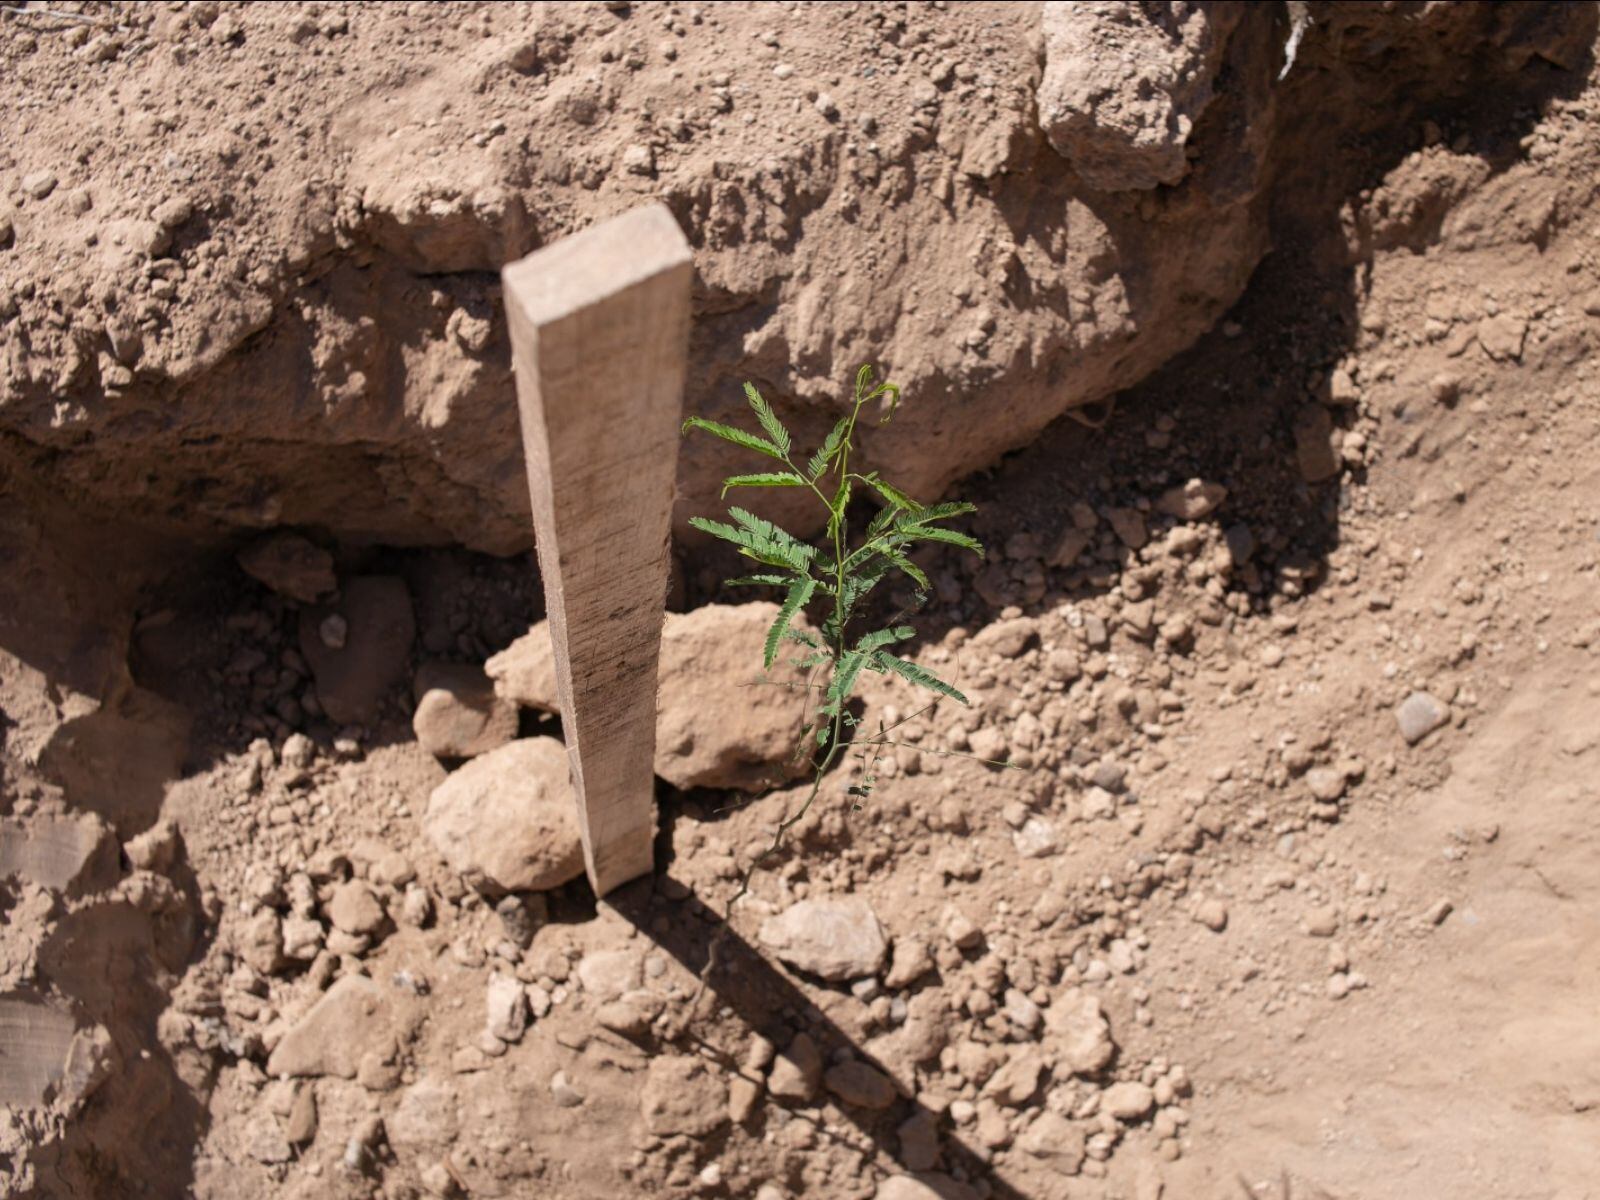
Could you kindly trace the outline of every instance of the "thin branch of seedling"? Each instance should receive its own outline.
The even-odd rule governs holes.
[[[729,585],[783,588],[779,613],[764,642],[763,668],[770,671],[785,640],[807,650],[794,664],[808,675],[800,689],[821,695],[802,733],[796,758],[809,752],[812,784],[798,809],[778,823],[770,842],[745,869],[739,888],[726,903],[725,914],[748,892],[755,873],[781,851],[790,832],[806,817],[820,794],[825,777],[847,745],[862,752],[862,780],[849,788],[856,808],[875,786],[874,766],[892,730],[947,698],[967,705],[960,691],[915,662],[895,656],[887,647],[914,637],[914,628],[896,621],[856,636],[854,626],[863,600],[891,573],[903,574],[915,587],[917,608],[925,601],[930,583],[908,553],[920,543],[939,543],[982,554],[980,542],[941,523],[976,511],[973,505],[956,501],[924,506],[873,472],[852,471],[851,460],[861,411],[874,400],[887,402],[880,425],[889,422],[901,396],[898,385],[875,381],[873,367],[864,364],[856,374],[852,405],[802,467],[797,461],[791,435],[752,383],[743,386],[761,433],[695,417],[685,422],[684,431],[699,430],[781,464],[783,469],[731,476],[723,482],[722,496],[736,488],[797,488],[810,490],[827,514],[824,546],[814,546],[737,506],[728,509],[732,524],[694,516],[689,524],[733,545],[764,571],[727,581]],[[864,672],[896,676],[937,695],[930,705],[866,738],[848,744],[845,731],[857,723],[847,707]],[[873,492],[882,506],[853,547],[847,512],[857,485]],[[812,606],[822,609],[818,637],[794,626],[795,619]]]

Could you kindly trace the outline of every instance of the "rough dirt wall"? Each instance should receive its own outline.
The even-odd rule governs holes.
[[[697,248],[696,321],[686,407],[698,413],[730,412],[740,379],[757,379],[804,434],[829,425],[841,383],[859,360],[886,363],[910,399],[876,449],[910,488],[930,494],[1024,443],[1064,410],[1108,398],[1192,343],[1238,296],[1270,242],[1264,204],[1276,164],[1336,156],[1340,137],[1421,106],[1582,55],[1585,6],[1312,4],[1295,71],[1279,81],[1296,16],[1280,5],[1173,5],[1153,24],[1136,5],[353,5],[333,7],[204,4],[83,7],[97,21],[7,21],[0,47],[12,135],[0,149],[0,428],[6,460],[38,470],[71,497],[196,535],[282,524],[322,527],[343,538],[516,550],[529,545],[520,449],[495,271],[526,250],[653,196],[670,203]],[[714,447],[688,445],[681,468],[684,497],[701,500],[727,466]],[[1320,110],[1291,143],[1278,135],[1283,104]],[[1318,104],[1364,74],[1355,111]]]

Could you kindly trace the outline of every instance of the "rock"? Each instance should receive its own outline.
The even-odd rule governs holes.
[[[103,1082],[115,1064],[115,1053],[108,1031],[99,1026],[79,1028],[70,1012],[39,1001],[15,996],[0,996],[0,1061],[5,1064],[0,1073],[0,1106],[19,1109],[45,1106],[54,1100],[70,1111],[87,1099]]]
[[[934,969],[934,962],[926,941],[914,936],[895,938],[891,964],[883,985],[890,990],[901,990],[909,987]]]
[[[308,1083],[297,1088],[285,1129],[285,1138],[293,1146],[304,1146],[314,1139],[318,1123],[318,1113],[314,1088]]]
[[[666,614],[660,659],[655,772],[677,788],[710,787],[759,791],[804,772],[792,758],[805,707],[803,692],[769,684],[759,668],[765,636],[778,612],[776,604],[760,602],[736,606],[708,605],[686,614]],[[540,623],[485,665],[498,695],[523,706],[553,713],[559,708],[554,658],[547,621]],[[786,668],[775,664],[771,679],[782,682]],[[738,705],[728,705],[729,696],[739,696]]]
[[[12,817],[0,820],[0,881],[14,876],[38,886],[76,897],[113,886],[119,874],[116,842],[109,824],[94,814],[33,813],[24,818]]]
[[[883,1110],[891,1106],[898,1095],[893,1083],[883,1072],[863,1061],[852,1059],[827,1069],[824,1078],[827,1088],[848,1105],[871,1110]]]
[[[1450,717],[1449,707],[1428,692],[1418,691],[1411,694],[1396,708],[1396,718],[1400,734],[1408,744],[1415,744],[1446,723]]]
[[[637,143],[626,146],[621,157],[622,168],[628,173],[645,176],[653,176],[656,170],[654,153],[649,145],[642,143]]]
[[[972,645],[1002,658],[1016,658],[1038,641],[1038,628],[1036,620],[1026,617],[1018,617],[994,622],[978,633],[972,640]]]
[[[1111,508],[1106,515],[1113,531],[1121,543],[1130,550],[1139,550],[1148,543],[1148,530],[1144,517],[1136,508]]]
[[[1344,795],[1347,785],[1347,779],[1344,773],[1333,768],[1317,767],[1308,771],[1305,778],[1308,789],[1317,800],[1327,803],[1335,802]]]
[[[1019,1147],[1028,1154],[1044,1161],[1061,1174],[1071,1176],[1079,1173],[1086,1156],[1086,1141],[1083,1129],[1058,1113],[1046,1111],[1029,1126],[1018,1140]]]
[[[1521,358],[1527,330],[1526,320],[1508,313],[1501,313],[1480,321],[1477,327],[1477,335],[1480,344],[1492,360],[1499,361]]]
[[[1021,1031],[1030,1035],[1036,1035],[1043,1024],[1043,1015],[1038,1005],[1025,993],[1015,987],[1007,989],[1004,995],[1003,1013],[1008,1020]]]
[[[791,966],[830,981],[843,982],[878,974],[884,966],[889,951],[884,931],[869,903],[860,897],[804,899],[761,925],[759,932],[760,941]]]
[[[1056,999],[1047,1012],[1045,1023],[1050,1035],[1055,1041],[1061,1062],[1078,1075],[1092,1075],[1103,1069],[1111,1060],[1115,1051],[1108,1022],[1097,997],[1077,989],[1069,989]]]
[[[309,962],[317,956],[325,941],[325,930],[321,923],[314,919],[292,915],[284,919],[282,926],[283,953],[291,959]]]
[[[808,1034],[800,1033],[792,1040],[787,1048],[775,1058],[767,1080],[768,1091],[777,1099],[806,1102],[816,1095],[822,1081],[822,1059],[816,1044]]]
[[[1101,1108],[1120,1121],[1127,1123],[1135,1122],[1148,1115],[1155,1105],[1154,1094],[1150,1087],[1140,1082],[1124,1081],[1112,1084],[1101,1093]]]
[[[495,972],[491,976],[487,987],[485,1029],[498,1040],[508,1043],[519,1042],[528,1025],[528,1008],[523,985],[515,978]]]
[[[790,681],[795,673],[783,663],[793,655],[784,650],[768,677],[759,670],[765,637],[778,612],[776,603],[758,602],[736,606],[708,605],[686,614],[668,613],[663,630],[657,722],[656,774],[680,789],[704,787],[760,791],[804,772],[804,764],[793,761],[796,740],[806,714],[806,694],[801,690],[767,683]]]
[[[166,873],[178,862],[182,848],[182,840],[176,826],[170,820],[161,820],[149,829],[129,840],[122,848],[134,869]]]
[[[552,1077],[550,1084],[551,1097],[558,1107],[571,1108],[582,1106],[585,1096],[573,1085],[564,1072],[558,1071]]]
[[[469,758],[491,751],[516,739],[520,715],[515,704],[497,695],[488,676],[480,668],[465,664],[436,662],[425,664],[418,670],[413,684],[416,703],[411,724],[421,747],[439,758]]]
[[[376,933],[387,921],[384,908],[370,887],[362,880],[350,880],[338,886],[327,904],[326,915],[336,929],[354,935],[368,935]]]
[[[284,1035],[267,1060],[267,1074],[278,1077],[331,1075],[354,1080],[363,1053],[389,1036],[392,1014],[390,1004],[380,985],[366,976],[351,974],[338,979],[301,1020]]]
[[[1089,5],[1059,1],[1044,4],[1042,19],[1046,65],[1037,93],[1039,119],[1054,149],[1067,159],[1088,186],[1103,191],[1147,189],[1178,183],[1190,170],[1186,148],[1192,130],[1213,98],[1213,82],[1221,68],[1230,33],[1239,22],[1243,6],[1197,5],[1167,2],[1144,4],[1122,1]]]
[[[1194,910],[1193,919],[1215,932],[1221,932],[1226,928],[1229,916],[1227,907],[1221,900],[1210,898],[1200,902]]]
[[[540,621],[503,651],[491,657],[485,664],[485,673],[492,681],[496,695],[514,704],[550,713],[559,712],[558,689],[554,654],[548,621]]]
[[[1216,483],[1205,482],[1197,478],[1188,480],[1185,484],[1166,490],[1157,503],[1158,510],[1181,520],[1195,520],[1205,517],[1217,509],[1229,495],[1226,487]]]
[[[236,948],[239,955],[250,967],[263,975],[272,975],[283,965],[285,952],[283,930],[278,914],[269,909],[262,909],[247,921],[238,934]]]
[[[278,1122],[267,1112],[258,1112],[246,1122],[244,1130],[244,1142],[246,1151],[255,1161],[269,1165],[289,1162],[295,1155]]]
[[[405,1089],[385,1122],[388,1139],[395,1150],[412,1155],[444,1149],[457,1139],[459,1127],[456,1093],[451,1086],[437,1079],[425,1077]]]
[[[1059,837],[1054,825],[1038,817],[1029,817],[1021,828],[1012,833],[1014,846],[1020,857],[1034,859],[1053,855],[1059,851]]]
[[[495,894],[511,891],[543,891],[558,887],[583,873],[583,859],[566,748],[553,738],[538,737],[516,741],[468,761],[432,791],[423,821],[423,830],[452,868],[477,889]]]
[[[305,607],[300,614],[299,645],[315,679],[317,700],[326,716],[339,725],[370,725],[376,722],[383,699],[408,673],[415,626],[412,602],[403,579],[389,576],[362,576],[350,580],[336,606]],[[346,633],[342,646],[331,646],[318,630],[333,615],[345,621]]]
[[[337,583],[331,554],[301,536],[290,533],[277,533],[254,542],[239,553],[236,560],[245,572],[278,594],[304,604],[312,604],[336,589]]]
[[[1338,475],[1341,468],[1341,458],[1335,442],[1335,432],[1332,417],[1322,405],[1307,405],[1301,409],[1292,426],[1298,464],[1302,477],[1309,483],[1323,482]]]
[[[597,1002],[613,1000],[641,986],[643,979],[643,965],[641,957],[636,951],[625,949],[589,953],[578,963],[577,972],[585,991],[593,996]]]
[[[728,1122],[726,1086],[703,1060],[687,1056],[669,1055],[651,1059],[641,1094],[641,1110],[646,1128],[657,1137],[681,1136],[705,1137]]]
[[[1339,919],[1337,911],[1324,907],[1313,910],[1308,916],[1304,925],[1306,933],[1313,937],[1328,938],[1337,933],[1339,926]]]
[[[21,180],[22,190],[34,200],[42,200],[48,197],[57,186],[58,178],[54,173],[47,170],[42,170],[25,174]]]
[[[1014,1052],[1008,1061],[991,1077],[983,1089],[983,1095],[1001,1105],[1013,1108],[1024,1107],[1037,1093],[1045,1068],[1043,1057],[1037,1049],[1029,1047]]]

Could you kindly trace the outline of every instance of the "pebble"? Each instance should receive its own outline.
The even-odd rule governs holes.
[[[1427,691],[1417,691],[1408,696],[1398,707],[1395,714],[1399,730],[1406,743],[1414,745],[1447,722],[1449,718],[1449,707]]]
[[[327,906],[327,914],[335,929],[354,935],[370,935],[379,930],[386,919],[383,907],[370,887],[362,880],[351,880],[339,886],[334,892]]]
[[[1206,516],[1217,509],[1227,498],[1228,490],[1223,485],[1194,478],[1179,486],[1167,490],[1156,503],[1159,511],[1182,520],[1195,520]]]
[[[1101,1094],[1101,1108],[1119,1121],[1130,1122],[1138,1121],[1147,1115],[1155,1105],[1155,1098],[1151,1087],[1137,1081],[1125,1081],[1113,1084]]]
[[[486,1031],[501,1042],[512,1043],[519,1041],[528,1026],[528,1011],[526,997],[522,984],[513,977],[496,973],[490,976],[486,998]]]
[[[21,181],[23,191],[31,198],[37,200],[42,200],[49,196],[56,187],[58,182],[57,175],[47,170],[26,174]]]
[[[882,926],[868,902],[859,897],[805,899],[763,923],[758,932],[759,940],[785,962],[801,970],[835,982],[850,981],[881,972],[888,957],[888,943]]]
[[[875,1067],[859,1060],[850,1060],[827,1069],[824,1078],[827,1088],[847,1104],[871,1110],[883,1110],[891,1106],[896,1098],[897,1092],[891,1080]]]
[[[1227,906],[1220,900],[1212,898],[1203,901],[1196,907],[1193,919],[1215,932],[1222,932],[1227,926],[1229,916]]]
[[[572,1084],[563,1071],[557,1071],[553,1076],[550,1083],[550,1090],[553,1100],[559,1107],[570,1108],[581,1106],[586,1098]]]
[[[1317,800],[1329,803],[1339,800],[1346,792],[1347,779],[1344,773],[1332,768],[1319,767],[1309,770],[1305,778],[1308,789]]]

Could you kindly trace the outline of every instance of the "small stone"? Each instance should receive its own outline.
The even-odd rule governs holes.
[[[808,1034],[800,1033],[792,1040],[787,1048],[775,1058],[767,1080],[768,1091],[779,1100],[808,1101],[816,1095],[822,1079],[822,1058],[814,1041]]]
[[[1043,1023],[1043,1015],[1039,1007],[1026,993],[1016,988],[1010,988],[1005,991],[1003,1013],[1008,1020],[1019,1029],[1030,1035],[1037,1034]]]
[[[729,1118],[736,1124],[742,1125],[751,1119],[758,1107],[762,1089],[760,1084],[743,1076],[735,1076],[729,1083]]]
[[[1101,1108],[1118,1120],[1127,1123],[1138,1121],[1150,1113],[1155,1103],[1153,1091],[1148,1085],[1134,1081],[1123,1081],[1111,1085],[1101,1095]]]
[[[324,646],[332,650],[342,650],[347,643],[348,623],[344,617],[336,613],[326,616],[318,627],[318,638]]]
[[[334,928],[353,935],[368,935],[376,933],[385,923],[386,917],[383,907],[370,887],[362,880],[350,880],[336,888],[325,910]]]
[[[284,954],[283,928],[278,915],[269,909],[262,909],[246,922],[239,934],[237,948],[241,958],[253,969],[263,975],[271,975],[283,964]]]
[[[879,1070],[864,1062],[852,1059],[828,1069],[825,1074],[825,1083],[830,1091],[852,1106],[873,1110],[883,1110],[891,1106],[896,1098],[897,1092],[891,1080]]]
[[[1330,804],[1340,799],[1345,793],[1347,785],[1347,776],[1342,772],[1328,767],[1316,767],[1307,772],[1305,778],[1308,789],[1317,800]]]
[[[1072,1176],[1080,1172],[1086,1156],[1084,1129],[1057,1113],[1046,1110],[1024,1132],[1018,1141],[1019,1147],[1026,1153],[1049,1164],[1054,1170],[1063,1175]]]
[[[433,662],[418,668],[414,683],[416,703],[411,722],[419,744],[427,751],[439,758],[471,758],[515,740],[520,717],[516,705],[496,694],[491,680],[480,668],[468,664]]]
[[[1331,974],[1326,983],[1326,991],[1329,998],[1337,1000],[1345,998],[1351,990],[1351,982],[1349,974],[1345,972]]]
[[[1227,906],[1220,900],[1210,897],[1197,905],[1194,911],[1194,920],[1215,932],[1221,932],[1226,928],[1229,916]]]
[[[528,1025],[528,1008],[522,983],[513,977],[495,973],[490,978],[487,989],[486,1004],[486,1030],[501,1042],[512,1043],[520,1041]]]
[[[1326,408],[1318,404],[1304,407],[1294,421],[1292,430],[1295,443],[1297,460],[1302,477],[1309,483],[1322,482],[1337,476],[1341,468],[1341,460],[1335,441],[1336,433],[1332,418]]]
[[[884,980],[885,986],[891,990],[902,990],[909,987],[934,969],[934,962],[926,941],[915,936],[897,937],[894,944],[891,966]]]
[[[631,174],[643,176],[653,176],[656,170],[655,153],[649,145],[635,142],[624,149],[621,161],[624,170]]]
[[[285,1131],[286,1140],[293,1146],[304,1146],[314,1139],[319,1120],[314,1088],[309,1083],[301,1086],[296,1090]]]
[[[1502,313],[1480,320],[1477,331],[1479,343],[1492,360],[1499,361],[1521,358],[1528,326],[1526,320],[1509,313]]]
[[[921,1108],[897,1127],[897,1133],[900,1149],[900,1163],[913,1172],[928,1171],[937,1165],[939,1153],[938,1124],[934,1114],[925,1108]]]
[[[1115,1045],[1111,1037],[1109,1024],[1097,997],[1078,989],[1069,989],[1054,1001],[1048,1010],[1045,1019],[1046,1028],[1055,1040],[1061,1062],[1076,1074],[1085,1076],[1094,1075],[1108,1065],[1115,1053]]]
[[[1449,718],[1449,707],[1425,690],[1411,693],[1396,709],[1396,719],[1400,733],[1408,744],[1415,744],[1446,723]]]
[[[814,106],[819,113],[826,118],[831,119],[837,115],[838,111],[837,103],[829,93],[820,92],[814,100]]]
[[[237,561],[245,572],[278,594],[302,603],[313,603],[336,589],[337,585],[331,554],[301,536],[290,533],[277,533],[253,543],[238,554]]]
[[[21,185],[25,194],[35,200],[42,200],[48,197],[58,184],[58,177],[47,169],[30,173],[22,177]]]
[[[1330,908],[1322,908],[1313,911],[1308,917],[1304,927],[1308,935],[1315,937],[1331,937],[1338,932],[1339,918],[1337,912]]]
[[[1454,910],[1453,903],[1446,899],[1440,899],[1430,906],[1423,916],[1429,925],[1440,926]]]
[[[867,901],[858,897],[805,899],[763,923],[759,931],[760,941],[791,966],[830,981],[844,982],[879,973],[885,964],[889,947],[881,924]]]
[[[1015,1053],[989,1080],[983,1089],[983,1095],[1006,1107],[1018,1108],[1027,1104],[1037,1092],[1046,1065],[1038,1050],[1029,1048]]]
[[[435,1161],[421,1170],[419,1180],[428,1194],[441,1200],[449,1200],[459,1194],[459,1186],[448,1168],[443,1162]]]
[[[543,898],[512,894],[502,898],[495,906],[495,912],[507,939],[520,949],[525,949],[531,944],[536,931],[547,912]],[[534,898],[539,901],[539,911],[535,912]]]
[[[1148,541],[1148,533],[1144,517],[1137,509],[1127,508],[1111,508],[1107,515],[1113,531],[1119,540],[1128,548],[1134,550],[1141,549]]]
[[[570,1081],[564,1072],[558,1071],[553,1076],[550,1083],[550,1090],[552,1098],[559,1107],[570,1108],[581,1106],[584,1102],[585,1097]]]
[[[626,949],[593,952],[584,956],[577,966],[578,977],[585,990],[599,1001],[613,1000],[642,985],[642,957],[635,951]]]
[[[125,843],[123,849],[134,868],[160,873],[168,872],[177,861],[182,843],[177,828],[171,821],[163,820]]]
[[[275,1119],[269,1113],[259,1112],[245,1126],[245,1145],[250,1157],[261,1163],[269,1165],[285,1163],[292,1159],[293,1151]]]
[[[1036,859],[1055,855],[1059,849],[1059,838],[1054,825],[1038,817],[1032,817],[1027,820],[1022,827],[1013,834],[1013,843],[1019,855],[1024,858]]]
[[[698,1138],[707,1136],[728,1122],[728,1099],[726,1086],[704,1061],[688,1056],[668,1055],[650,1059],[646,1080],[641,1091],[641,1110],[646,1128],[657,1137],[686,1136]]]
[[[1157,502],[1158,511],[1182,520],[1195,520],[1205,517],[1218,508],[1226,499],[1229,491],[1223,485],[1211,482],[1206,482],[1196,478],[1166,491]]]

